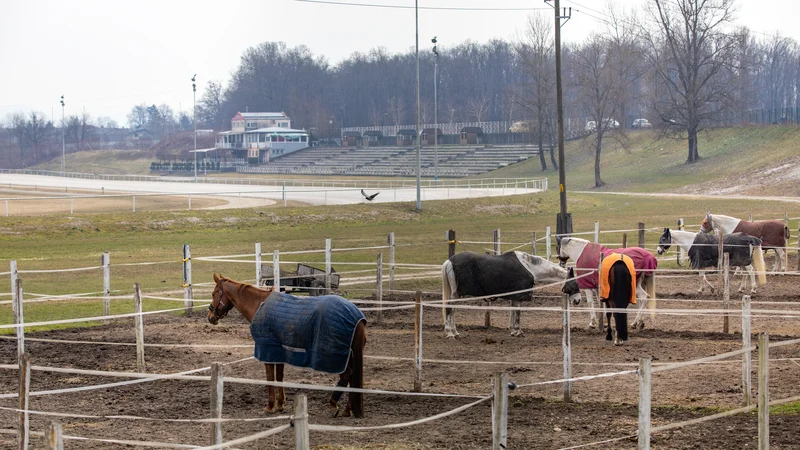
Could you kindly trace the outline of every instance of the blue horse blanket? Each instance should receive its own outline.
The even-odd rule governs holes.
[[[344,372],[346,368],[356,327],[359,322],[366,320],[364,315],[355,305],[344,298],[336,295],[327,295],[315,297],[298,297],[283,293],[273,292],[259,307],[250,326],[251,333],[255,342],[254,357],[261,362],[306,367],[319,371],[336,374]]]

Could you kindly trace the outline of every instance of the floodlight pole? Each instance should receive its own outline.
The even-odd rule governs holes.
[[[419,38],[418,15],[418,5],[419,1],[415,0],[415,20],[416,42],[415,52],[416,58],[416,154],[417,158],[416,189],[416,207],[417,211],[421,211],[421,172],[420,123],[420,89],[419,54]]]
[[[64,95],[61,96],[62,116],[62,122],[61,126],[62,130],[62,176],[65,176],[65,110],[65,106]]]
[[[439,55],[437,47],[437,38],[435,37],[431,40],[434,44],[433,51],[435,55],[434,66],[434,131],[433,129],[434,137],[434,186],[438,186],[438,94],[437,90],[438,86],[438,63]]]
[[[195,102],[196,94],[196,74],[191,78],[193,90],[193,112],[194,146],[194,182],[196,183],[198,179],[197,168],[197,145],[196,122],[196,100]]]
[[[558,142],[559,176],[560,210],[557,225],[557,233],[562,234],[567,234],[572,233],[571,218],[567,212],[567,202],[565,180],[564,133],[563,112],[562,78],[561,69],[561,28],[562,24],[561,19],[565,18],[568,20],[569,16],[562,14],[560,7],[560,0],[554,0],[555,20],[555,33],[554,37],[555,51],[556,75],[557,122]]]

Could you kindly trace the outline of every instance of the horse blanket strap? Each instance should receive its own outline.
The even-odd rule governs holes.
[[[254,357],[261,362],[306,367],[319,371],[335,374],[345,372],[356,327],[360,321],[366,321],[364,314],[352,303],[342,297],[335,295],[327,295],[316,297],[298,297],[283,293],[273,292],[259,307],[250,326],[251,333],[255,342]]]
[[[618,254],[614,253],[604,257],[604,258],[601,264],[599,284],[599,298],[604,301],[608,299],[610,295],[610,291],[609,274],[612,267],[617,262],[622,261],[626,266],[631,276],[631,295],[629,303],[636,304],[636,270],[632,258],[626,256],[622,254]]]
[[[584,249],[576,262],[575,271],[575,275],[579,276],[587,273],[591,274],[577,280],[580,289],[598,289],[598,283],[597,270],[599,263],[599,257],[600,251],[602,251],[604,259],[614,254],[623,254],[630,257],[636,270],[636,277],[637,281],[643,275],[652,275],[658,264],[657,260],[651,253],[644,249],[638,247],[622,248],[607,248],[599,244],[592,243],[588,243]]]
[[[762,247],[785,247],[789,234],[788,227],[782,221],[776,220],[770,220],[750,222],[742,220],[733,231],[735,233],[739,232],[762,239]]]

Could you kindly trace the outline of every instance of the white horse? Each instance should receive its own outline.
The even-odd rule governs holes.
[[[655,308],[655,274],[654,270],[657,265],[657,261],[653,255],[645,250],[637,247],[614,249],[610,249],[598,244],[592,244],[598,246],[593,248],[598,249],[598,255],[594,255],[599,259],[599,249],[629,255],[634,260],[637,272],[645,272],[637,278],[636,287],[636,295],[638,306],[638,311],[632,326],[634,328],[644,328],[644,318],[643,314],[646,302],[651,310]],[[558,256],[564,263],[568,259],[573,259],[576,263],[576,275],[580,276],[593,271],[597,272],[599,268],[597,263],[590,266],[579,266],[578,262],[587,246],[591,243],[583,238],[571,237],[557,237],[557,248]],[[596,328],[598,323],[597,316],[603,311],[595,311],[596,305],[595,298],[599,298],[596,275],[577,280],[583,294],[585,294],[590,310],[590,317],[589,328]],[[644,257],[647,264],[643,265]]]
[[[720,231],[724,234],[739,232],[761,239],[763,250],[773,249],[776,253],[776,258],[772,271],[786,272],[788,264],[786,248],[790,235],[789,227],[780,220],[747,221],[729,216],[707,213],[701,225],[701,231],[705,233]]]
[[[693,246],[698,235],[697,233],[666,228],[659,241],[657,252],[661,256],[674,244],[681,247],[686,255],[690,255],[690,250]],[[743,269],[747,274],[742,279],[738,292],[742,292],[746,289],[747,276],[748,274],[751,282],[751,293],[756,294],[756,268],[759,275],[759,284],[766,284],[766,277],[764,273],[764,264],[762,248],[758,247],[751,250],[748,248],[748,256],[751,257],[752,263],[744,266],[735,266]],[[702,280],[698,293],[703,293],[706,285],[710,288],[712,295],[716,288],[707,280],[706,273],[703,267],[698,267]]]
[[[512,307],[519,307],[521,302],[532,300],[531,288],[536,284],[566,282],[562,291],[573,297],[577,296],[579,301],[580,293],[571,271],[541,257],[517,251],[496,256],[469,252],[457,253],[442,264],[442,289],[444,328],[447,338],[459,337],[454,317],[454,308],[445,306],[448,300],[466,296],[500,298],[510,299]],[[510,315],[509,328],[512,336],[520,336],[524,334],[520,328],[520,310],[513,310]]]

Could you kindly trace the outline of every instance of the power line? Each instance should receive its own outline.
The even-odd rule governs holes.
[[[341,6],[369,7],[374,8],[403,9],[415,9],[415,6],[397,5],[388,5],[368,3],[360,3],[326,0],[294,0],[298,2],[321,4]],[[420,6],[419,10],[438,10],[461,11],[525,11],[548,10],[550,8],[537,8],[533,7],[513,8],[489,8],[467,7],[444,7]]]

